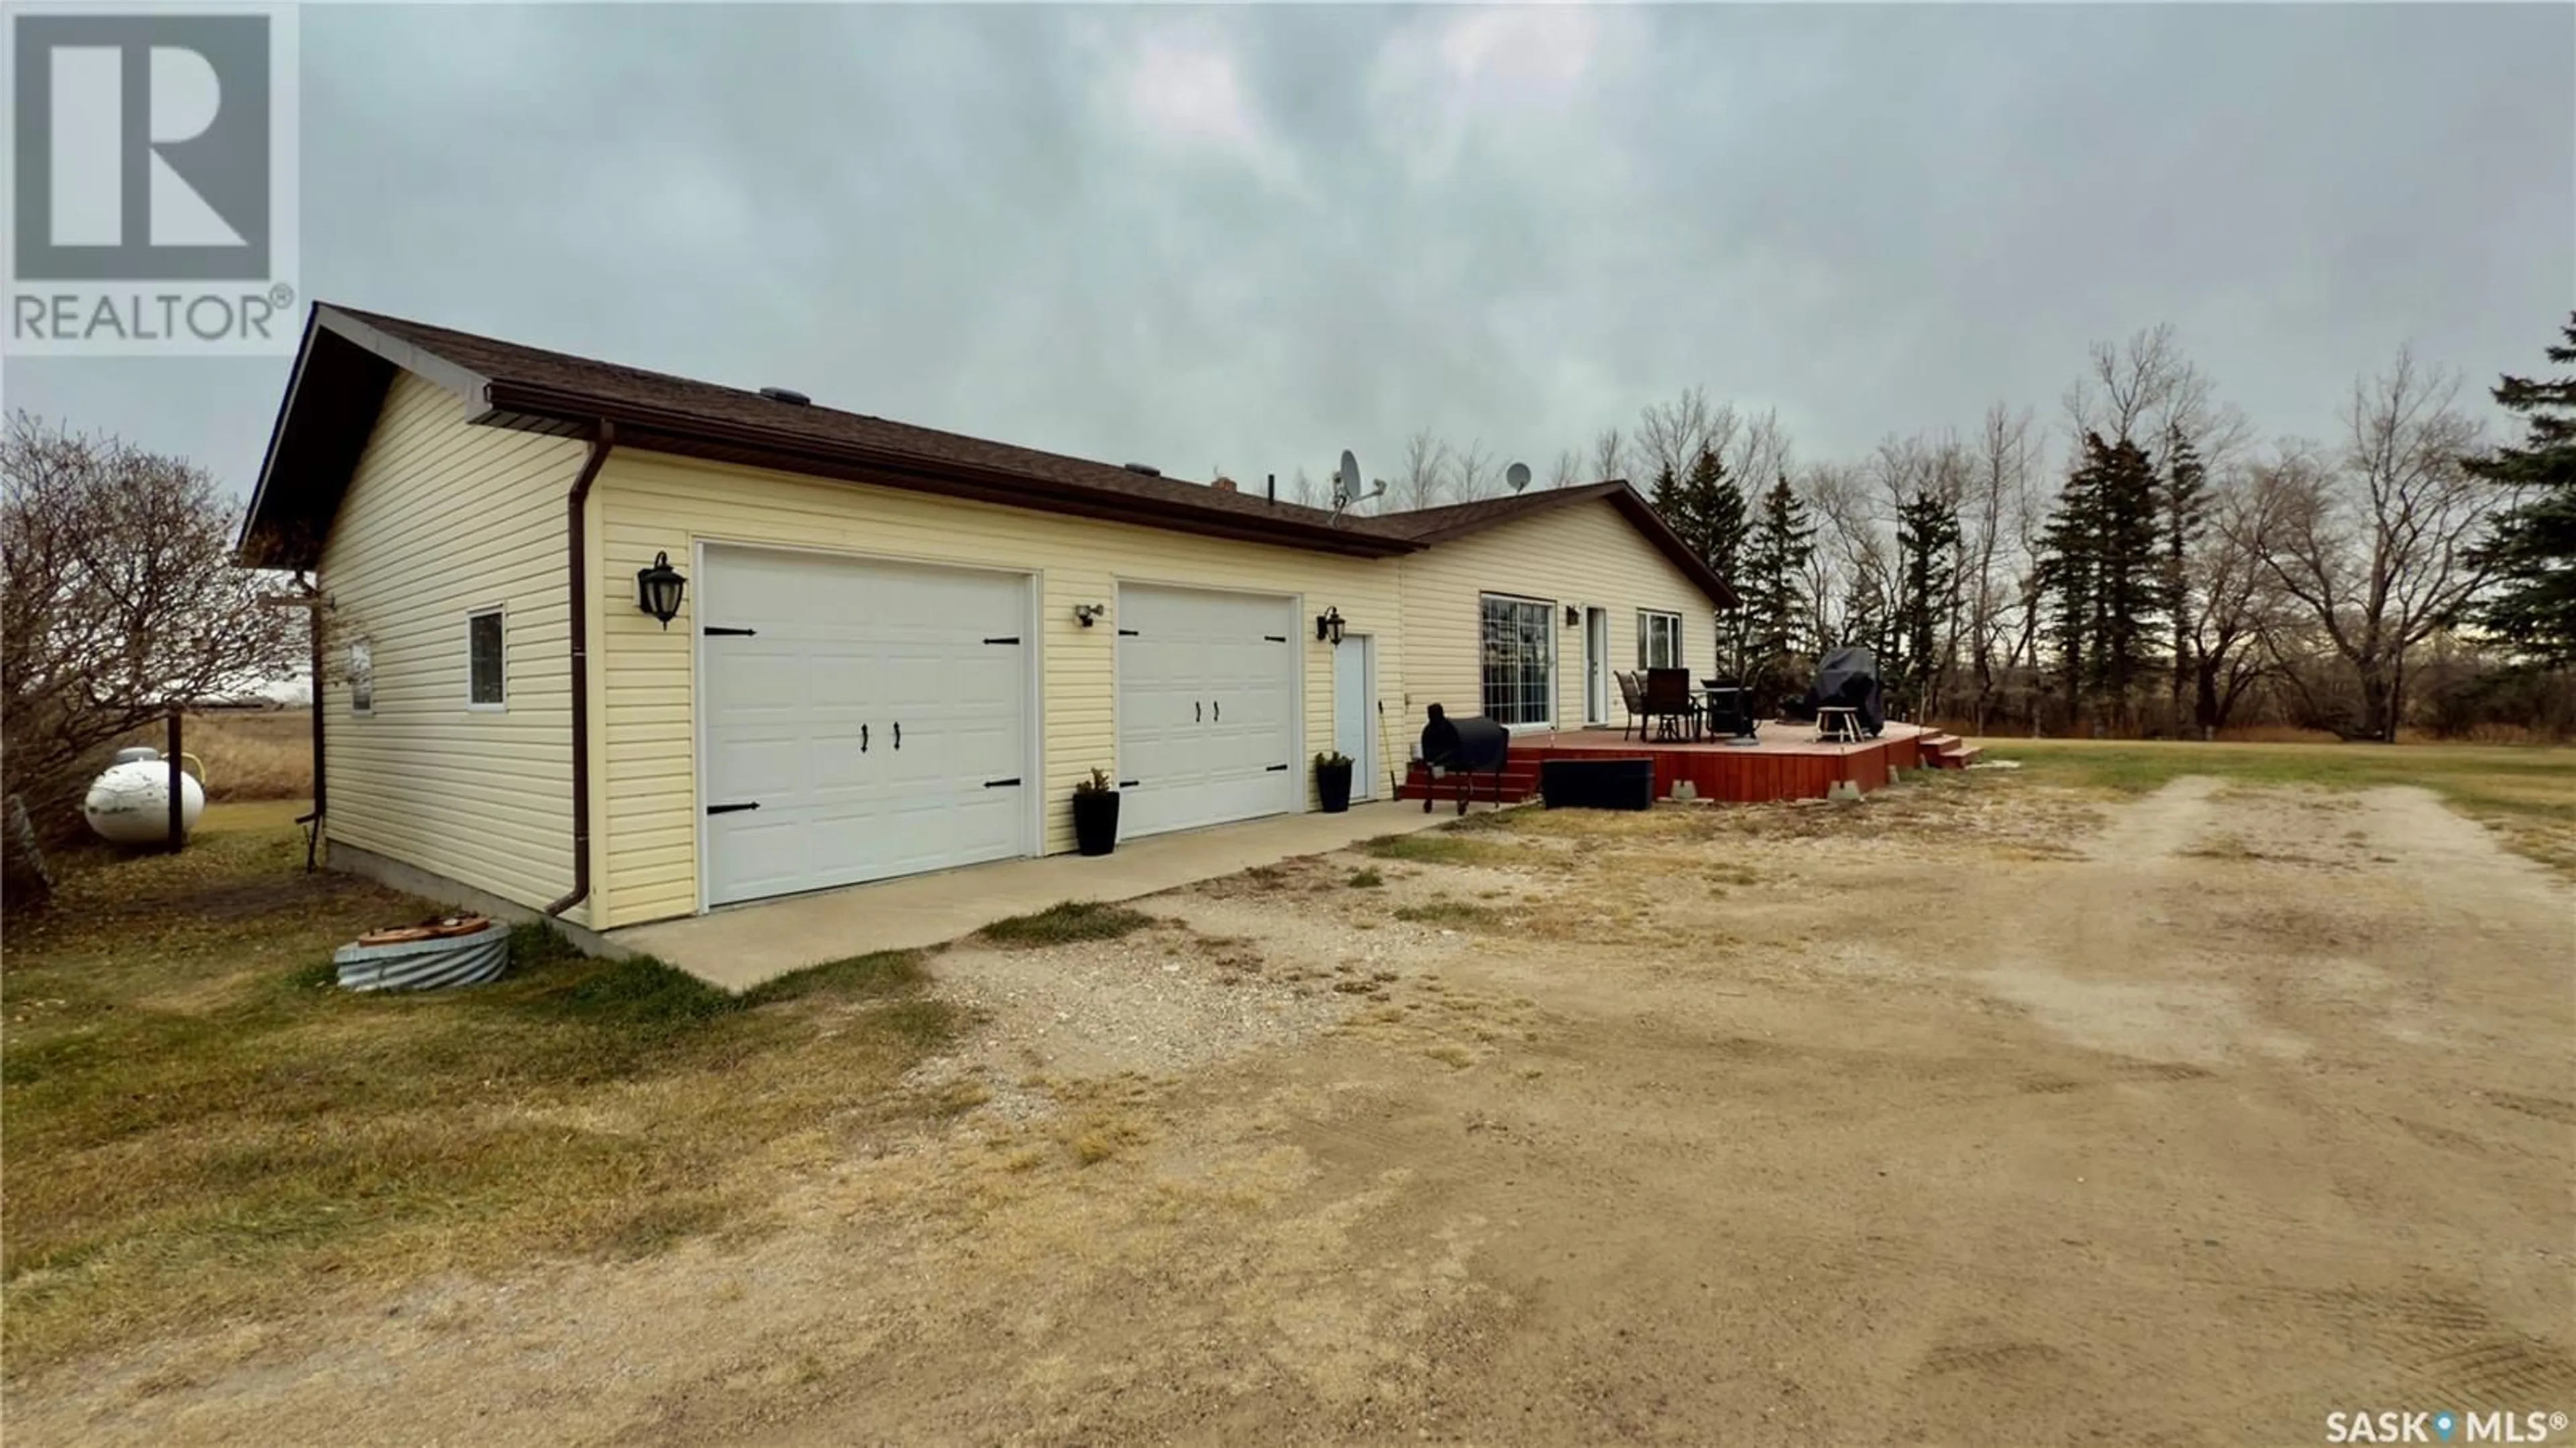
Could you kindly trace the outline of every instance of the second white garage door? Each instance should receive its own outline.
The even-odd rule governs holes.
[[[698,591],[706,902],[713,905],[1035,853],[1027,773],[1031,773],[1027,629],[1030,589],[1027,577],[759,550],[708,547]]]
[[[1299,656],[1293,598],[1141,585],[1121,585],[1117,610],[1117,751],[1123,838],[1299,810],[1304,800],[1303,773],[1294,767],[1295,672]]]

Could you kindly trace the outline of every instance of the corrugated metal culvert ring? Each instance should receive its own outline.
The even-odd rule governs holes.
[[[335,953],[338,985],[356,991],[441,989],[487,983],[499,977],[508,966],[510,925],[495,921],[474,932],[381,944],[350,944]]]

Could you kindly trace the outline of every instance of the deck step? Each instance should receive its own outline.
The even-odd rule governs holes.
[[[1539,770],[1536,761],[1523,760],[1510,763],[1500,774],[1499,786],[1493,774],[1481,773],[1473,776],[1470,783],[1476,799],[1528,800],[1539,793]],[[1426,768],[1417,762],[1410,764],[1406,777],[1395,792],[1398,799],[1419,800],[1429,795],[1435,784]],[[1459,795],[1459,776],[1447,775],[1436,781],[1437,798],[1454,801]]]
[[[1947,769],[1964,769],[1974,762],[1982,752],[1980,748],[1955,741],[1942,749],[1934,758],[1935,767]]]

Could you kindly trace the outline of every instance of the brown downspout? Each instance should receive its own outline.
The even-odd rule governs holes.
[[[323,614],[327,606],[317,580],[304,584],[309,601],[307,605],[311,662],[311,700],[312,808],[309,818],[307,873],[316,869],[318,848],[327,822],[327,775],[326,771],[324,674],[326,663]]]
[[[587,898],[591,891],[591,847],[589,717],[587,682],[587,581],[586,498],[615,441],[615,425],[603,418],[595,426],[583,465],[566,498],[568,547],[572,776],[574,874],[571,890],[545,908],[545,916],[556,917]]]

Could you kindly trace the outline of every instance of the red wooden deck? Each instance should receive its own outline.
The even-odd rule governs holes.
[[[1534,796],[1541,762],[1551,758],[1653,758],[1657,799],[1668,798],[1676,782],[1690,779],[1702,800],[1754,802],[1824,797],[1835,783],[1847,780],[1865,792],[1888,784],[1894,770],[1964,766],[1973,754],[1948,735],[1889,721],[1878,738],[1847,745],[1817,741],[1813,725],[1773,722],[1762,726],[1758,743],[1746,745],[1707,740],[1639,739],[1635,732],[1613,728],[1516,734],[1500,792],[1505,800]],[[1402,798],[1421,799],[1426,777],[1416,764],[1399,793]],[[1455,798],[1457,782],[1442,780],[1441,798]],[[1486,798],[1487,783],[1480,778],[1478,798]]]

